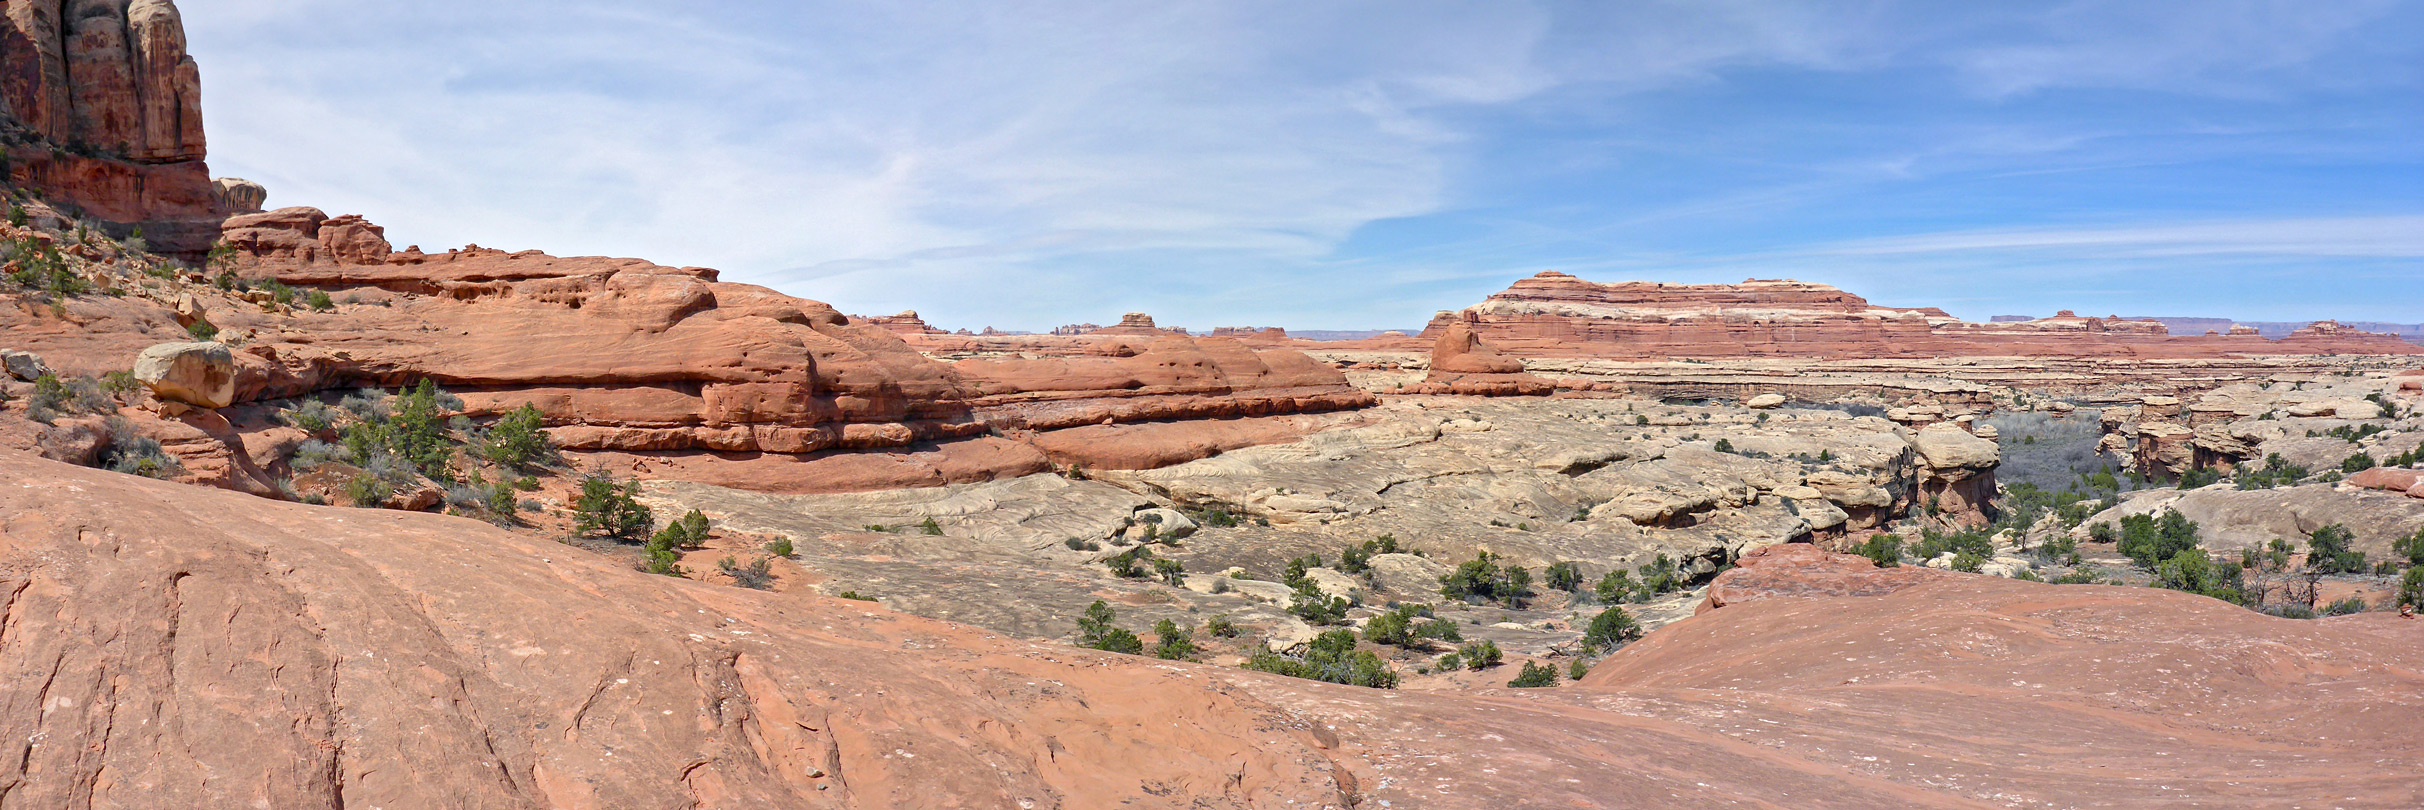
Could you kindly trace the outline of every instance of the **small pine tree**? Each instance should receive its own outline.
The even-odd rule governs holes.
[[[1158,639],[1153,652],[1155,657],[1167,660],[1191,660],[1198,650],[1192,639],[1193,629],[1181,627],[1171,619],[1162,619],[1157,622],[1154,629]]]
[[[1588,626],[1584,638],[1585,647],[1594,651],[1612,648],[1642,638],[1643,632],[1638,623],[1622,607],[1610,606],[1595,616]]]
[[[603,476],[592,475],[583,480],[581,493],[575,501],[575,532],[581,536],[604,537],[628,541],[640,539],[654,521],[650,509],[636,501],[638,486],[636,482],[620,485]]]

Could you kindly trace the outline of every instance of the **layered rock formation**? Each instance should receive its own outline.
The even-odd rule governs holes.
[[[42,0],[8,3],[0,30],[0,101],[11,183],[33,187],[51,199],[128,230],[139,226],[155,250],[198,255],[216,239],[219,206],[206,168],[198,67],[186,53],[181,17],[170,0]]]
[[[474,417],[535,403],[565,449],[606,454],[619,465],[650,455],[718,483],[793,491],[938,484],[1038,472],[1049,460],[1112,467],[1177,463],[1261,437],[1292,438],[1297,433],[1214,428],[1227,439],[1212,442],[1172,427],[1130,436],[1123,446],[1048,439],[1051,431],[1086,426],[1271,416],[1359,408],[1374,401],[1329,368],[1291,350],[1161,332],[1064,340],[1047,351],[949,362],[927,358],[887,326],[854,321],[823,304],[717,279],[716,271],[621,259],[565,258],[473,248],[437,254],[393,250],[377,225],[308,208],[288,208],[227,219],[224,230],[240,275],[327,290],[342,302],[326,313],[241,297],[205,305],[214,295],[183,295],[174,303],[133,298],[71,301],[70,318],[55,322],[37,310],[0,314],[27,347],[89,374],[129,367],[136,353],[204,317],[245,343],[235,354],[234,404],[253,403],[360,385],[395,386],[426,378],[461,393]],[[1028,443],[983,436],[1008,431]]]
[[[1460,321],[1504,351],[1521,357],[1696,358],[1763,356],[1826,358],[1908,358],[1986,356],[2220,357],[2236,355],[2339,353],[2413,354],[2424,350],[2392,336],[2359,332],[2325,321],[2278,341],[2240,333],[2207,337],[2174,337],[2157,321],[2080,317],[2066,311],[2054,317],[2026,321],[1981,323],[1958,320],[1938,309],[1884,307],[1828,285],[1785,280],[1751,280],[1729,286],[1643,282],[1595,283],[1551,270],[1523,280],[1460,313],[1440,312],[1422,336],[1432,340]]]
[[[1425,384],[1416,392],[1497,396],[1520,395],[1547,395],[1555,392],[1553,383],[1527,373],[1523,360],[1502,355],[1478,336],[1469,321],[1458,320],[1439,330],[1430,358]]]

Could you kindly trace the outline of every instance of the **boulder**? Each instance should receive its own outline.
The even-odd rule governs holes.
[[[52,372],[39,356],[28,352],[12,350],[0,350],[0,366],[9,377],[25,381],[32,381]]]
[[[1937,423],[1918,430],[1912,438],[1912,444],[1928,466],[1940,470],[1960,468],[1967,469],[1984,469],[1996,466],[2000,459],[1999,447],[1993,442],[1974,436],[1955,425],[1947,423]]]
[[[1169,539],[1178,539],[1190,536],[1197,530],[1198,526],[1183,514],[1173,509],[1161,508],[1139,510],[1135,515],[1137,522],[1156,526],[1157,537]]]
[[[1787,398],[1780,394],[1769,393],[1755,396],[1745,402],[1746,407],[1753,409],[1771,409],[1780,407],[1787,402]]]
[[[170,343],[157,345],[144,350],[137,358],[133,371],[134,376],[161,399],[206,408],[227,407],[234,399],[236,370],[232,353],[225,345],[217,343]]]
[[[258,213],[262,211],[268,192],[261,184],[246,179],[229,177],[213,179],[214,197],[223,212],[232,215]]]
[[[1325,567],[1307,568],[1305,576],[1329,596],[1344,597],[1355,603],[1361,603],[1365,595],[1363,583],[1353,576]]]

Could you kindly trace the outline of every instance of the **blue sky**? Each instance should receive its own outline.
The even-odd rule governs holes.
[[[1169,325],[1409,328],[1546,268],[1600,280],[1718,282],[1785,277],[1836,284],[1885,305],[1942,307],[1958,315],[2101,313],[2424,321],[2424,2],[1725,2],[924,3],[226,0],[183,5],[192,50],[201,65],[213,172],[264,182],[272,202],[369,215],[402,247],[486,246],[700,265],[866,315],[917,309],[938,326],[1037,329],[1145,310]]]

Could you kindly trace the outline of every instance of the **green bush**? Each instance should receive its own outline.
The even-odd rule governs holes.
[[[787,558],[795,556],[796,550],[793,542],[788,536],[776,538],[763,546],[767,552],[775,556]]]
[[[1583,578],[1577,562],[1561,561],[1551,565],[1544,571],[1544,581],[1547,586],[1555,590],[1570,592],[1577,592],[1582,588]]]
[[[1307,622],[1318,626],[1342,623],[1350,603],[1343,597],[1326,595],[1315,582],[1307,579],[1299,582],[1294,588],[1288,612]]]
[[[1105,564],[1113,575],[1121,578],[1134,579],[1143,579],[1151,576],[1149,567],[1152,563],[1153,553],[1149,547],[1140,545],[1103,559]]]
[[[335,309],[335,303],[329,294],[323,290],[313,289],[305,295],[305,304],[310,310],[326,312]]]
[[[1323,633],[1310,642],[1301,656],[1282,654],[1263,647],[1254,652],[1243,664],[1244,668],[1307,679],[1377,688],[1395,688],[1400,678],[1379,656],[1371,652],[1355,649],[1356,641],[1354,631],[1341,629]]]
[[[2415,605],[2424,608],[2424,566],[2409,568],[2400,578],[2397,600],[2397,605]]]
[[[1857,549],[1856,553],[1872,561],[1877,567],[1884,568],[1896,567],[1901,563],[1903,550],[1901,538],[1897,535],[1889,533],[1880,533],[1870,537]]]
[[[2414,533],[2394,541],[2392,548],[2393,554],[2407,565],[2411,566],[2424,565],[2424,528],[2420,528]]]
[[[2152,569],[2181,551],[2197,548],[2199,527],[2177,511],[2166,511],[2160,519],[2145,515],[2130,515],[2122,519],[2117,551],[2144,568]]]
[[[2340,466],[2343,473],[2354,473],[2377,466],[2376,461],[2370,454],[2359,452],[2344,459]]]
[[[1584,660],[1577,658],[1570,663],[1567,675],[1570,680],[1578,681],[1583,679],[1589,671],[1589,666]]]
[[[1078,622],[1080,630],[1078,646],[1111,652],[1139,655],[1143,652],[1142,642],[1135,634],[1112,624],[1116,617],[1115,611],[1102,601],[1098,600],[1090,605]]]
[[[649,508],[637,502],[638,485],[636,481],[619,485],[609,478],[593,474],[582,480],[582,490],[575,503],[575,533],[589,537],[605,537],[628,541],[639,541],[653,523],[653,514]]]
[[[1682,576],[1676,563],[1664,552],[1656,555],[1651,563],[1637,567],[1636,572],[1641,584],[1635,591],[1634,601],[1646,601],[1654,596],[1685,589],[1689,582]]]
[[[1979,573],[1986,559],[1970,551],[1963,551],[1956,554],[1949,564],[1951,570],[1968,573]]]
[[[1192,660],[1199,650],[1193,642],[1193,630],[1177,625],[1172,619],[1162,619],[1157,622],[1154,629],[1158,640],[1152,653],[1157,658],[1168,660]]]
[[[2236,563],[2218,563],[2202,549],[2184,549],[2157,565],[2152,586],[2198,594],[2236,603],[2245,603],[2242,580],[2243,569]]]
[[[2240,470],[2235,473],[2238,488],[2242,490],[2270,489],[2280,486],[2289,486],[2308,476],[2309,472],[2306,468],[2289,463],[2277,453],[2269,454],[2261,467]]]
[[[643,546],[643,559],[639,569],[647,573],[678,577],[685,577],[687,572],[678,564],[680,554],[670,545],[652,541]],[[845,597],[856,598],[846,592]]]
[[[346,484],[346,493],[349,501],[354,507],[373,508],[381,507],[392,495],[392,490],[388,483],[376,476],[368,474],[362,474],[356,476]]]
[[[2351,596],[2340,601],[2330,604],[2320,612],[2325,616],[2332,616],[2349,615],[2364,612],[2368,606],[2361,597]]]
[[[2308,538],[2309,550],[2306,565],[2311,570],[2326,574],[2363,574],[2367,567],[2364,553],[2348,548],[2354,534],[2338,523],[2318,527]]]
[[[1615,569],[1606,574],[1594,585],[1594,594],[1601,603],[1616,604],[1627,600],[1633,593],[1636,587],[1631,578],[1631,572],[1621,569]]]
[[[1535,688],[1555,686],[1558,681],[1558,675],[1555,667],[1546,663],[1534,662],[1526,662],[1517,677],[1509,681],[1507,685],[1514,688]]]
[[[1500,566],[1497,555],[1484,551],[1478,552],[1475,559],[1461,564],[1452,573],[1441,576],[1441,594],[1452,599],[1465,599],[1469,597],[1499,601],[1520,610],[1524,599],[1530,595],[1531,574],[1521,566]]]
[[[1454,655],[1461,660],[1466,668],[1477,671],[1497,666],[1502,662],[1503,653],[1494,642],[1486,639],[1468,643],[1460,647]]]
[[[1238,627],[1224,614],[1218,614],[1207,620],[1205,630],[1210,635],[1221,638],[1235,638],[1241,633]]]
[[[535,405],[527,403],[503,415],[484,435],[480,454],[493,463],[521,469],[529,469],[545,466],[556,460],[557,452],[548,436],[542,429],[544,416]]]
[[[1153,572],[1171,586],[1184,587],[1185,583],[1185,567],[1182,561],[1166,558],[1157,558],[1152,561]]]
[[[1587,627],[1583,640],[1586,649],[1593,651],[1612,649],[1643,637],[1643,629],[1622,607],[1610,606],[1594,617]]]
[[[702,548],[708,539],[710,521],[700,511],[692,509],[680,518],[669,523],[650,538],[650,542],[686,550]]]

